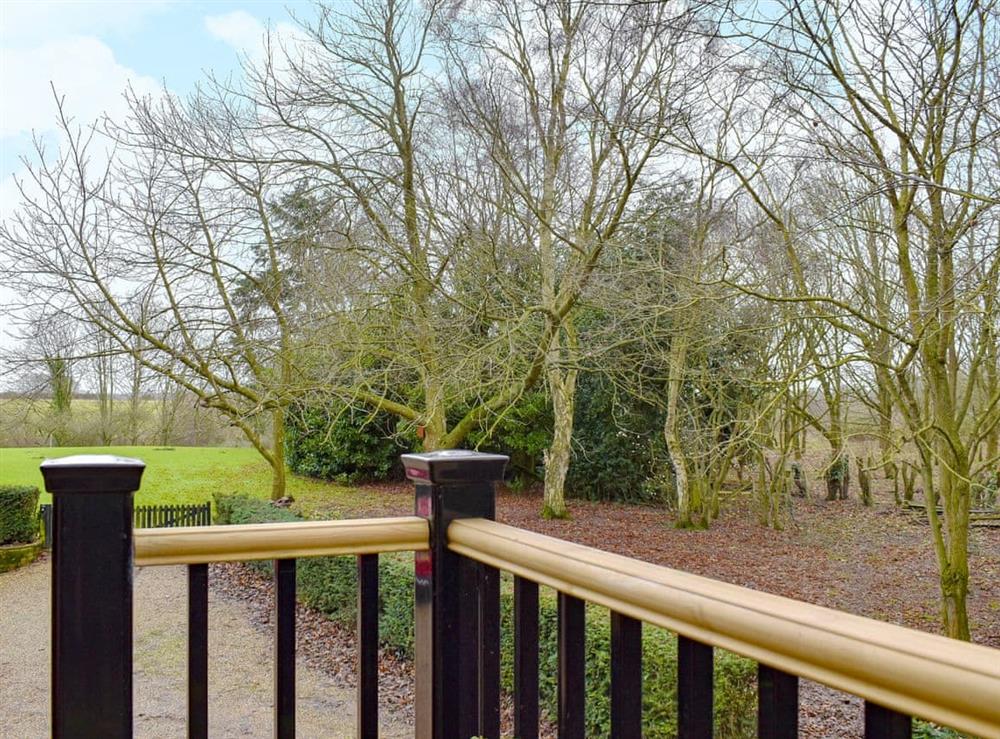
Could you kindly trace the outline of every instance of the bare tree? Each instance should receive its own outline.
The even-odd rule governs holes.
[[[727,137],[727,154],[701,152],[730,166],[753,201],[779,230],[780,243],[794,292],[781,298],[804,305],[810,318],[838,329],[879,373],[918,456],[940,575],[943,623],[949,636],[970,638],[966,610],[969,492],[978,470],[977,451],[995,427],[1000,388],[988,388],[993,316],[983,322],[983,297],[995,292],[996,250],[989,247],[1000,193],[991,175],[1000,128],[990,105],[997,92],[998,9],[994,2],[919,2],[905,0],[876,4],[788,0],[766,15],[732,15],[722,27],[742,33],[745,76],[755,80],[756,103],[768,101],[759,123]],[[889,269],[863,271],[864,278],[899,295],[899,299],[864,303],[849,285],[822,285],[810,280],[804,260],[830,214],[819,216],[802,203],[793,209],[779,206],[778,192],[789,194],[788,173],[817,160],[828,162],[863,185],[864,199],[881,199],[887,215],[883,251]],[[858,203],[858,187],[840,194],[838,205],[847,211]],[[762,146],[777,135],[781,140],[766,153]]]
[[[51,159],[41,147],[22,188],[23,206],[16,216],[0,227],[0,246],[15,268],[11,275],[28,305],[57,301],[72,306],[75,315],[102,335],[106,351],[128,356],[147,370],[167,377],[199,398],[202,404],[225,415],[273,467],[272,496],[284,495],[283,411],[292,383],[290,336],[281,304],[276,295],[281,286],[268,203],[269,172],[261,167],[224,167],[207,158],[173,156],[168,150],[171,132],[194,123],[191,116],[168,101],[158,112],[137,100],[133,118],[113,129],[118,145],[116,155],[102,170],[94,167],[93,133],[80,132],[63,116],[64,153]],[[259,418],[267,414],[273,419],[270,440],[261,432]],[[240,305],[239,290],[260,296],[254,305]],[[256,256],[263,252],[263,273]]]
[[[693,49],[685,44],[693,16],[663,4],[612,6],[567,2],[525,4],[502,0],[474,4],[453,19],[449,48],[453,108],[501,175],[507,197],[497,203],[508,208],[537,264],[538,278],[530,302],[541,317],[541,356],[554,414],[554,439],[546,454],[543,516],[565,517],[564,484],[570,459],[576,384],[581,355],[573,313],[600,259],[626,220],[631,200],[648,184],[647,174],[685,94],[685,81],[694,71]]]

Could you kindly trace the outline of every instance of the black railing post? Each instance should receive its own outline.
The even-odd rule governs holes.
[[[499,621],[496,595],[484,592],[494,584],[492,574],[484,576],[479,564],[447,550],[448,523],[458,518],[495,518],[495,483],[502,478],[507,456],[457,450],[437,452],[401,455],[407,477],[416,484],[415,512],[430,522],[430,549],[415,555],[416,572],[415,599],[416,738],[421,739],[467,739],[471,736],[494,736],[496,711],[493,707],[500,697],[480,694],[484,688],[494,685],[495,660],[499,653],[499,644],[484,644],[481,639],[499,640],[499,627],[488,619]]]
[[[86,455],[44,461],[40,466],[47,491],[53,494],[52,615],[51,632],[52,736],[79,739],[120,739],[132,736],[132,563],[133,493],[138,489],[145,464],[139,460],[100,455]]]

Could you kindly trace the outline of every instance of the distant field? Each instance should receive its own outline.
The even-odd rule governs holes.
[[[247,440],[217,412],[201,408],[193,399],[182,397],[167,403],[155,398],[144,398],[139,401],[134,425],[130,421],[131,411],[128,401],[117,399],[113,405],[111,422],[102,425],[99,402],[92,398],[73,398],[69,417],[65,424],[66,439],[77,445],[100,444],[106,437],[120,443],[150,443],[191,446],[245,446]],[[0,397],[0,447],[46,446],[54,426],[50,403],[45,398]]]
[[[0,448],[0,484],[31,484],[43,488],[39,465],[43,459],[78,454],[112,454],[142,459],[147,465],[135,502],[145,504],[160,503],[167,504],[205,502],[217,491],[239,491],[267,497],[270,485],[268,467],[253,449],[224,447],[184,447],[168,448],[146,447],[101,447],[63,448],[36,447],[32,448]],[[49,501],[47,493],[42,499]]]
[[[168,448],[145,446],[53,448],[48,447],[0,448],[0,484],[29,484],[43,488],[39,465],[43,459],[78,454],[112,454],[142,459],[146,464],[141,489],[135,498],[138,504],[164,504],[199,503],[210,500],[214,492],[239,492],[263,498],[270,496],[271,477],[270,468],[254,449],[227,447],[182,447]],[[310,511],[320,502],[328,503],[337,500],[349,503],[369,494],[356,489],[325,482],[288,475],[287,488],[305,511]],[[43,502],[49,502],[50,496],[43,493]]]

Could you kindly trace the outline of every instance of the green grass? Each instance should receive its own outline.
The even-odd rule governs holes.
[[[267,497],[270,489],[269,469],[254,449],[217,447],[184,447],[168,448],[146,447],[104,447],[62,448],[35,447],[31,448],[0,448],[0,484],[29,484],[44,488],[39,466],[43,459],[80,454],[110,454],[138,458],[146,462],[141,488],[136,497],[137,504],[166,504],[199,503],[209,500],[214,492],[239,490],[255,496]],[[43,494],[43,502],[48,502],[51,496]]]
[[[136,497],[136,504],[168,504],[201,503],[209,501],[216,492],[228,493],[239,492],[255,497],[269,498],[271,486],[270,468],[254,449],[237,447],[177,447],[169,448],[142,446],[124,447],[0,448],[0,484],[26,484],[44,488],[39,466],[43,459],[80,454],[110,454],[138,458],[146,462],[141,488]],[[335,502],[349,508],[364,501],[370,494],[356,489],[322,481],[288,475],[286,491],[294,497],[302,510],[307,513],[321,502],[325,511]],[[43,492],[42,502],[49,502],[51,497]]]

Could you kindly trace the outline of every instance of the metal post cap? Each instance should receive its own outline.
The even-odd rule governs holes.
[[[505,467],[510,458],[505,455],[485,453],[467,450],[452,449],[432,452],[401,455],[407,478],[412,481],[438,483],[483,482],[494,482],[502,480]]]
[[[45,484],[46,491],[50,493],[80,492],[85,493],[129,493],[138,490],[145,465],[142,460],[112,455],[75,455],[65,457],[45,460],[39,465]]]

